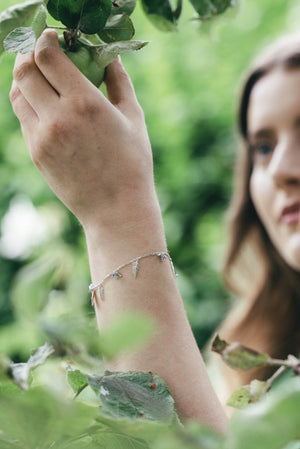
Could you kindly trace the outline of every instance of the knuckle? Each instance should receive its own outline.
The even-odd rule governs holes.
[[[37,65],[40,66],[45,65],[51,63],[49,62],[53,63],[53,59],[56,51],[55,47],[43,45],[39,45],[36,49],[35,54],[35,60]]]
[[[21,81],[27,76],[34,70],[34,66],[32,62],[33,61],[25,61],[18,65],[16,66],[13,71],[13,78],[17,81]]]
[[[80,96],[73,99],[74,110],[75,110],[77,115],[87,117],[95,117],[99,112],[99,105],[94,96],[88,95],[90,94],[86,94]]]
[[[14,103],[16,99],[20,97],[21,92],[18,87],[14,87],[10,90],[9,94],[9,98],[11,103]]]

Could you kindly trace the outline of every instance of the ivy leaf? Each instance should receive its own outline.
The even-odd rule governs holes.
[[[104,28],[99,34],[99,36],[104,42],[109,43],[117,41],[122,41],[131,40],[134,35],[135,31],[133,24],[129,16],[124,13],[120,15],[115,15],[108,19]]]
[[[142,6],[150,21],[159,29],[163,31],[176,31],[176,20],[172,8],[172,6],[169,0],[142,0]]]
[[[212,351],[216,352],[220,354],[224,362],[229,366],[234,369],[244,370],[248,370],[255,367],[262,367],[267,366],[270,359],[268,355],[263,353],[260,353],[244,346],[236,342],[229,344],[219,338],[218,334],[214,340],[212,344]]]
[[[118,15],[124,13],[129,16],[131,15],[135,8],[136,4],[136,0],[116,0],[112,6],[111,13],[111,15]]]
[[[110,14],[111,10],[111,0],[58,0],[57,8],[55,3],[53,4],[53,8],[55,15],[57,10],[57,16],[62,23],[66,26],[73,29],[79,28],[84,34],[94,34],[103,29]]]
[[[8,35],[4,41],[4,49],[9,53],[21,53],[25,54],[34,50],[36,40],[36,36],[34,30],[30,27],[18,27],[8,34]]]
[[[31,372],[34,369],[38,366],[44,364],[47,358],[54,352],[54,348],[48,343],[45,343],[44,345],[32,351],[32,353],[27,363],[11,363],[10,366],[12,373],[13,378],[15,382],[21,389],[26,390],[28,389],[28,385]]]
[[[226,9],[233,5],[233,0],[189,0],[192,5],[196,11],[198,13],[201,20],[206,20],[210,19],[214,16],[222,13],[226,11]]]
[[[156,422],[170,424],[176,415],[174,408],[174,401],[164,381],[160,378],[152,373],[138,372],[112,372],[106,371],[103,376],[87,375],[89,385],[98,393],[102,406],[101,411],[106,415],[118,419],[125,419],[135,420],[141,418]]]
[[[139,50],[145,46],[150,42],[142,41],[122,41],[97,45],[90,44],[87,40],[80,38],[80,42],[92,48],[94,60],[95,60],[99,68],[105,68],[109,64],[114,61],[118,54],[130,51]]]
[[[43,3],[41,0],[31,0],[33,1],[26,2],[22,4],[19,4],[12,6],[4,11],[0,15],[0,55],[4,50],[3,42],[7,35],[16,28],[23,26],[31,25],[33,19],[37,10]]]

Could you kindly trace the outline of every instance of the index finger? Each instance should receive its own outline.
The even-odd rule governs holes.
[[[91,83],[86,78],[67,56],[60,47],[57,33],[53,30],[48,30],[44,31],[37,41],[35,51],[35,61],[39,69],[47,80],[62,97],[70,97],[76,92],[92,89],[96,90],[98,94],[102,93]]]

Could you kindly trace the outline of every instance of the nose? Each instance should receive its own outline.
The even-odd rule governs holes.
[[[270,173],[274,181],[278,186],[282,186],[298,184],[300,185],[300,142],[295,141],[295,139],[286,138],[278,143],[273,153],[269,166]]]

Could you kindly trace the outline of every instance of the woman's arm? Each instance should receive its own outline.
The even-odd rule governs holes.
[[[155,252],[167,251],[161,214],[154,185],[151,147],[149,141],[142,111],[136,99],[131,82],[118,59],[107,70],[106,83],[108,99],[83,76],[59,48],[57,36],[54,31],[45,31],[39,39],[34,54],[18,55],[16,59],[13,84],[10,96],[14,110],[18,118],[33,161],[57,196],[74,214],[82,225],[86,236],[92,281],[97,283],[119,266],[136,257]],[[131,273],[131,267],[124,267],[122,281],[107,280],[104,285],[104,301],[97,297],[95,308],[100,331],[122,310],[142,311],[152,316],[158,322],[156,333],[146,347],[138,352],[128,354],[107,365],[109,369],[125,371],[130,370],[153,371],[165,380],[175,400],[176,409],[183,420],[191,418],[199,420],[220,431],[225,432],[225,415],[212,388],[200,353],[198,349],[189,324],[170,264],[155,256],[141,259],[139,272],[136,280]]]

